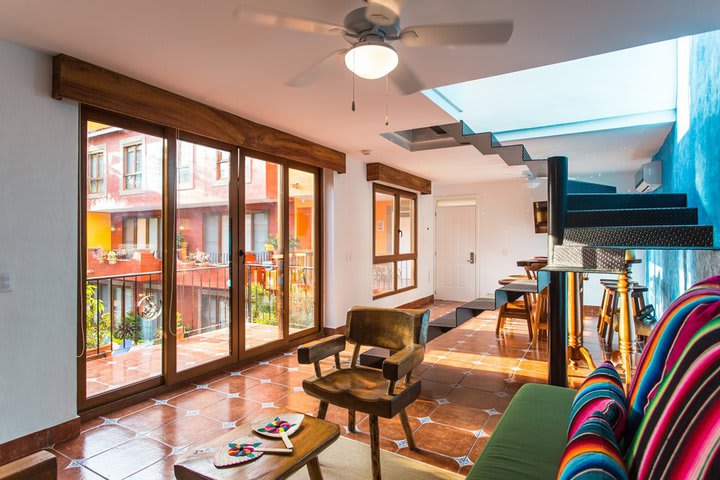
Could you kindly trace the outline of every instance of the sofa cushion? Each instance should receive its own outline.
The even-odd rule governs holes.
[[[694,285],[672,303],[665,312],[653,330],[645,345],[629,390],[627,394],[628,408],[628,422],[626,434],[626,440],[631,441],[642,419],[651,396],[661,380],[671,351],[683,351],[688,336],[677,336],[692,311],[701,304],[712,303],[720,301],[720,276],[714,276]]]
[[[669,375],[663,381],[651,402],[626,455],[626,464],[632,477],[645,479],[678,478],[720,478],[720,317],[716,317],[699,330],[692,339]]]
[[[569,420],[568,435],[568,441],[572,438],[583,423],[596,412],[608,409],[606,419],[611,424],[617,441],[622,438],[625,430],[627,417],[626,401],[621,378],[611,362],[605,361],[599,366],[585,379],[574,398]],[[618,408],[607,409],[610,404],[616,404]]]
[[[586,420],[578,429],[563,453],[557,478],[559,480],[592,480],[596,479],[619,480],[628,480],[628,475],[617,442],[613,428],[606,418],[608,412],[594,412]],[[608,411],[621,409],[622,407],[613,401],[608,407]],[[617,415],[617,411],[610,414]]]
[[[525,480],[554,478],[557,474],[561,456],[567,443],[567,424],[575,390],[547,385],[526,384],[517,392],[468,476],[468,480],[483,479],[521,479]]]

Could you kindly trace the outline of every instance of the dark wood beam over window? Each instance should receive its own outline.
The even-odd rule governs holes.
[[[380,182],[393,185],[420,192],[422,194],[431,194],[431,181],[426,179],[381,163],[369,163],[366,167],[367,181]]]
[[[53,60],[53,75],[52,96],[56,99],[67,99],[77,101],[85,105],[97,107],[155,123],[257,151],[278,156],[304,164],[334,170],[343,174],[346,170],[345,154],[276,129],[246,119],[187,98],[126,76],[66,55],[56,55]]]

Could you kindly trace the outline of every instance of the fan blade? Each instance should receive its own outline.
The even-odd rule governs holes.
[[[425,87],[410,67],[404,61],[400,60],[397,67],[389,74],[389,78],[400,91],[404,95],[408,95],[419,91],[425,89]]]
[[[333,52],[294,77],[285,83],[287,85],[293,87],[305,87],[316,81],[336,64],[337,59],[341,59],[350,49],[342,49]]]
[[[513,21],[499,21],[494,22],[459,24],[431,25],[415,26],[404,28],[400,34],[400,39],[407,46],[467,45],[484,44],[502,44],[508,42],[513,32]]]
[[[259,25],[270,27],[278,27],[301,32],[331,35],[344,34],[349,32],[342,26],[318,20],[294,16],[269,10],[252,9],[241,7],[235,9],[233,13],[233,17],[238,20]]]
[[[366,19],[375,25],[384,26],[391,25],[398,21],[401,10],[406,0],[367,0],[368,4],[366,8]]]

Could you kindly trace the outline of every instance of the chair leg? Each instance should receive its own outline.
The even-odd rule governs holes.
[[[356,431],[355,427],[356,423],[356,411],[354,410],[348,410],[348,431],[352,433]]]
[[[405,409],[404,409],[399,412],[401,422],[406,438],[408,444],[408,448],[413,451],[418,451],[413,437],[413,433],[410,425],[407,413]]]
[[[499,337],[500,335],[501,324],[503,319],[503,313],[504,307],[505,306],[501,307],[498,313],[496,327],[496,337]]]
[[[327,412],[328,406],[328,402],[321,400],[320,402],[319,409],[317,417],[319,419],[325,419]]]
[[[369,415],[370,435],[371,458],[372,470],[372,480],[381,480],[380,450],[380,442],[378,416],[373,415]]]

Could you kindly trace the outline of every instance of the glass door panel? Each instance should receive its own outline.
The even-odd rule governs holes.
[[[178,165],[182,165],[183,169],[177,169],[178,179],[176,210],[176,243],[177,255],[175,283],[176,314],[175,323],[177,344],[176,349],[176,368],[178,372],[231,356],[231,321],[230,264],[231,246],[230,223],[230,152],[192,142],[180,140],[177,147]],[[189,170],[192,181],[182,177]]]
[[[292,334],[315,326],[316,285],[315,281],[318,262],[316,247],[316,194],[315,190],[316,178],[314,173],[290,168],[288,173],[289,185],[289,287],[289,333]]]
[[[284,217],[283,184],[283,167],[274,163],[245,156],[245,219],[245,303],[244,307],[245,323],[245,351],[279,339],[283,338],[284,235],[282,227]]]
[[[113,125],[87,121],[87,142],[85,212],[85,314],[84,322],[85,398],[99,396],[162,375],[162,297],[163,293],[161,249],[163,146],[163,138]]]

